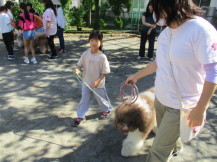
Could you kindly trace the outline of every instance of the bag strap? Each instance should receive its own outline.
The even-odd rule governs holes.
[[[185,109],[184,106],[183,101],[181,95],[180,88],[179,90],[178,84],[175,78],[175,76],[173,72],[172,64],[170,60],[171,60],[170,57],[170,53],[169,55],[170,50],[172,35],[172,31],[169,27],[169,46],[167,52],[167,59],[169,67],[171,77],[173,80],[175,84],[175,87],[176,93],[178,97],[181,107],[181,109]]]

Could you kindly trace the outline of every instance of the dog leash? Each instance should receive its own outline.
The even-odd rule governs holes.
[[[120,97],[122,101],[129,105],[135,103],[138,98],[139,94],[138,88],[137,88],[136,84],[132,82],[130,83],[132,88],[131,90],[131,94],[130,98],[126,93],[125,94],[124,87],[128,85],[125,84],[125,82],[123,82],[120,87]],[[129,100],[131,100],[131,102],[127,103],[128,102],[125,102]]]
[[[98,97],[102,99],[105,103],[109,105],[109,107],[112,107],[110,103],[106,100],[103,98],[97,93],[83,80],[81,76],[75,73],[76,68],[74,66],[73,71],[73,77],[74,75],[80,84],[81,82],[81,85],[84,84]]]

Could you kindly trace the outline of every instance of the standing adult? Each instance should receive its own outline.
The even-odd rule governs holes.
[[[31,62],[35,64],[37,63],[37,61],[35,57],[34,41],[36,38],[36,34],[35,30],[37,25],[36,20],[35,18],[34,20],[34,16],[33,14],[28,12],[27,7],[28,6],[24,3],[20,3],[20,8],[22,12],[19,16],[20,20],[19,21],[19,26],[22,28],[23,32],[24,48],[24,52],[25,56],[24,63],[29,64],[30,62],[28,56],[30,50],[32,54]]]
[[[5,4],[6,10],[7,8],[7,13],[11,21],[11,24],[14,29],[15,26],[14,18],[12,13],[12,11],[11,13],[13,6],[14,8],[14,2],[10,1],[7,1]],[[12,36],[13,40],[12,44],[13,46],[13,50],[15,51],[19,50],[14,46],[14,33]]]
[[[65,47],[65,43],[63,34],[64,28],[65,28],[67,24],[66,19],[63,13],[62,7],[61,6],[61,2],[60,4],[59,0],[52,0],[53,4],[54,4],[57,11],[57,35],[59,39],[60,44],[60,48],[57,51],[60,53],[64,53],[66,52]]]
[[[156,60],[152,62],[140,71],[132,75],[126,80],[126,84],[130,84],[130,82],[137,82],[137,80],[152,73],[156,72],[155,87],[155,105],[158,130],[147,158],[147,162],[165,162],[169,161],[173,151],[177,151],[181,149],[180,136],[180,109],[182,108],[181,101],[183,102],[184,108],[191,109],[188,119],[190,127],[201,126],[204,120],[205,116],[211,97],[216,89],[217,79],[217,31],[209,22],[202,18],[197,16],[203,12],[199,7],[194,4],[192,0],[153,0],[153,7],[156,14],[156,22],[166,22],[167,26],[160,34],[158,40],[158,46],[156,54]]]
[[[45,12],[43,14],[43,24],[45,32],[47,35],[48,44],[50,48],[52,53],[50,57],[47,59],[56,59],[57,57],[57,52],[55,48],[54,39],[57,32],[57,15],[56,10],[51,0],[43,0],[43,2],[45,6]]]
[[[145,57],[145,48],[146,42],[148,39],[149,43],[148,52],[147,57],[152,61],[154,60],[153,55],[154,49],[154,45],[156,34],[156,29],[155,31],[156,25],[156,24],[154,20],[153,19],[153,6],[151,1],[150,1],[147,6],[146,10],[147,11],[143,13],[142,20],[143,28],[142,26],[141,37],[140,44],[139,57],[138,55],[137,59],[140,59]]]
[[[1,6],[0,9],[0,28],[2,35],[4,43],[8,52],[8,59],[10,60],[14,59],[13,46],[13,32],[12,28],[11,21],[7,13],[7,8],[5,6]]]

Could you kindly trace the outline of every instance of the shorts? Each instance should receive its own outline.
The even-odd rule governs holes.
[[[37,32],[44,33],[44,31],[45,31],[43,27],[40,28],[36,30]]]
[[[23,31],[23,39],[26,40],[36,39],[36,35],[35,30],[26,30],[28,31]]]

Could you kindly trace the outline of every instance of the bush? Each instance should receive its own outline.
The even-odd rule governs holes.
[[[116,28],[118,29],[122,29],[123,27],[123,20],[119,19],[120,18],[115,18],[114,23]]]
[[[99,19],[99,28],[101,29],[106,27],[107,25],[104,20],[105,19]]]
[[[77,30],[81,30],[81,27],[85,25],[84,16],[86,13],[86,11],[85,11],[83,6],[79,6],[81,7],[76,7],[78,8],[74,7],[72,8],[71,11],[70,17],[74,17],[75,21],[74,22],[77,27]]]

